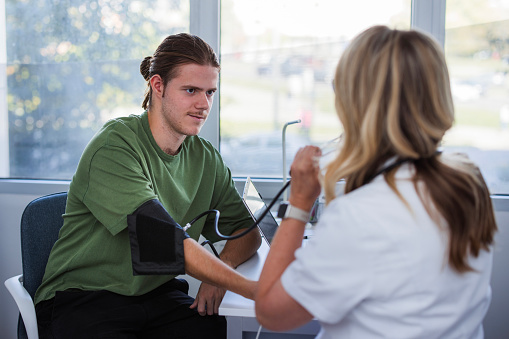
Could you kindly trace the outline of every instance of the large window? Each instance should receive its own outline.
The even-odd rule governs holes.
[[[146,83],[139,72],[139,66],[142,59],[153,51],[167,34],[189,30],[189,0],[158,0],[154,1],[120,0],[5,0],[5,35],[4,61],[0,67],[4,73],[1,80],[7,88],[7,93],[3,92],[5,106],[0,108],[0,133],[4,141],[0,147],[0,177],[25,178],[70,179],[74,172],[83,149],[92,136],[108,119],[140,112]]]
[[[221,26],[221,61],[222,65],[220,118],[221,136],[221,152],[235,176],[283,177],[282,144],[282,130],[286,123],[298,120],[302,122],[287,126],[285,142],[288,165],[298,148],[309,143],[321,145],[341,134],[341,127],[335,113],[331,83],[337,62],[344,48],[352,37],[374,24],[382,24],[398,28],[410,28],[411,0],[322,0],[318,1],[296,0],[223,0]]]
[[[333,105],[333,95],[330,84],[336,64],[344,47],[354,35],[374,24],[383,24],[398,28],[410,28],[410,1],[395,0],[391,1],[325,1],[286,0],[274,1],[224,0],[222,8],[222,62],[223,68],[221,82],[221,151],[234,174],[242,176],[279,177],[283,176],[282,147],[282,129],[286,122],[298,120],[302,122],[287,127],[286,154],[289,164],[297,148],[308,143],[321,145],[337,136],[341,130]],[[509,192],[509,0],[483,0],[476,1],[446,0],[445,49],[450,70],[456,113],[455,126],[445,137],[443,146],[446,152],[465,152],[479,165],[493,194]],[[433,21],[436,27],[428,27],[442,39],[439,32],[444,31],[442,13],[435,8],[444,3],[439,1],[429,2],[417,1],[419,5],[412,10],[430,9],[425,13],[412,13],[421,22]]]
[[[455,127],[445,136],[444,145],[446,150],[466,152],[480,167],[492,194],[509,193],[509,1],[492,0],[474,1],[448,0],[446,10],[446,25],[445,50],[451,78],[456,114]]]
[[[283,177],[282,130],[286,123],[301,120],[286,127],[286,157],[288,168],[297,148],[306,144],[323,145],[340,134],[341,127],[335,113],[331,83],[336,64],[344,48],[353,36],[375,23],[398,28],[410,28],[412,20],[418,26],[432,22],[429,29],[443,42],[450,70],[456,110],[456,126],[444,137],[445,150],[467,152],[480,166],[492,193],[508,194],[509,187],[509,0],[383,0],[256,0],[157,0],[149,2],[138,0],[0,0],[6,14],[0,17],[0,83],[0,178],[71,179],[85,144],[105,121],[113,117],[140,113],[145,83],[138,71],[141,60],[153,51],[167,34],[186,31],[202,36],[219,51],[222,65],[218,112],[214,111],[203,131],[220,150],[235,176],[252,176],[262,178],[279,178]],[[220,26],[220,43],[208,40],[210,33],[218,39]],[[435,9],[445,4],[445,21],[440,10]]]

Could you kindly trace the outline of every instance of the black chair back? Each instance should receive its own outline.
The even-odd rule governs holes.
[[[67,196],[66,192],[47,195],[36,199],[27,205],[22,215],[21,222],[21,245],[22,261],[23,283],[24,287],[33,299],[37,289],[41,284],[50,252],[54,244],[58,237],[59,231],[63,224],[63,220],[62,216],[65,211]],[[18,338],[27,338],[25,328],[20,315],[18,322]]]

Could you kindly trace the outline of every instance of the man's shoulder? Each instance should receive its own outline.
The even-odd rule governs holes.
[[[131,130],[135,129],[142,128],[142,115],[133,115],[128,116],[115,118],[108,121],[104,124],[100,131],[109,131],[129,129]]]
[[[121,117],[109,120],[103,126],[96,134],[91,141],[91,143],[106,145],[104,144],[114,144],[119,142],[124,143],[128,140],[134,137],[137,138],[141,131],[143,131],[142,120],[140,115],[131,115],[126,117]]]

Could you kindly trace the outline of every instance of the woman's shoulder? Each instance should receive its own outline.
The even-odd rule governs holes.
[[[326,210],[335,211],[343,216],[353,219],[363,221],[388,217],[394,213],[402,214],[411,213],[408,207],[421,209],[421,201],[418,195],[411,177],[411,168],[399,172],[396,181],[397,192],[388,185],[382,175],[371,182],[357,189],[346,194],[340,194],[327,205]]]

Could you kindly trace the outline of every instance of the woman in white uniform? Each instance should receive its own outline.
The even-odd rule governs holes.
[[[491,300],[490,279],[492,264],[491,246],[497,228],[487,187],[477,167],[464,156],[441,154],[438,150],[443,134],[453,125],[454,113],[447,67],[442,50],[432,38],[420,32],[393,30],[378,25],[365,31],[353,40],[342,56],[337,67],[334,82],[336,111],[345,130],[337,157],[321,172],[316,159],[322,154],[318,148],[309,146],[299,150],[291,168],[290,206],[273,242],[262,273],[256,298],[256,314],[261,325],[272,330],[289,330],[316,318],[323,326],[318,338],[483,338],[482,322]],[[316,227],[315,234],[305,247],[301,247],[306,218],[322,188],[327,205]],[[336,196],[335,188],[339,179],[345,179],[345,195]]]

